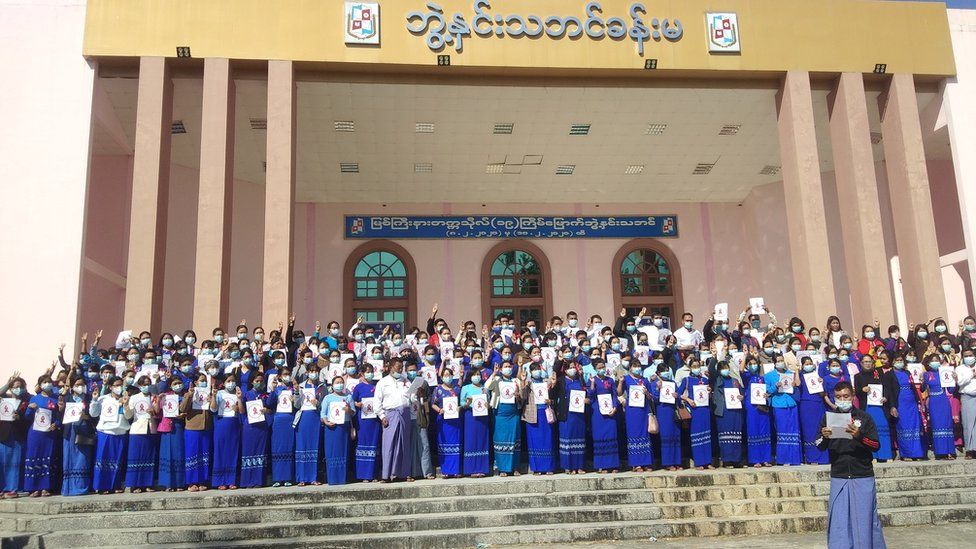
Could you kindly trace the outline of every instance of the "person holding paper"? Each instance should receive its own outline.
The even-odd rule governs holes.
[[[743,419],[743,404],[744,399],[742,383],[734,377],[729,362],[723,360],[714,365],[718,375],[712,375],[714,380],[711,394],[721,462],[723,467],[741,466],[742,461]]]
[[[97,442],[93,472],[93,489],[100,494],[122,493],[123,469],[120,465],[122,463],[132,411],[125,407],[129,397],[123,391],[123,380],[117,376],[108,379],[105,386],[109,389],[107,393],[91,402],[89,412],[92,417],[98,417],[97,434]]]
[[[78,408],[77,420],[63,424],[61,496],[74,496],[86,494],[91,491],[91,473],[94,461],[94,450],[95,432],[91,424],[87,410],[89,402],[85,379],[72,379],[71,391],[59,400],[59,410],[65,419],[68,405]]]
[[[24,418],[30,396],[26,389],[26,383],[20,376],[19,372],[14,372],[7,382],[0,389],[0,395],[3,399],[2,407],[10,413],[0,423],[0,471],[2,475],[4,498],[16,498],[20,489],[24,452],[29,425]]]
[[[827,522],[827,547],[832,548],[884,549],[886,545],[877,511],[876,488],[872,460],[872,452],[877,450],[879,443],[877,439],[875,423],[871,415],[853,406],[854,390],[848,382],[840,382],[834,388],[834,397],[839,413],[850,413],[851,421],[845,430],[845,438],[836,437],[832,429],[827,427],[826,413],[821,420],[820,437],[817,442],[819,447],[828,452],[830,464],[830,491]]]
[[[317,365],[313,363],[307,367],[304,380],[297,387],[294,398],[299,402],[299,408],[295,433],[295,481],[300,487],[309,484],[319,485],[318,474],[319,454],[322,426],[320,419],[319,407],[320,399],[326,395],[325,386],[320,383],[320,371]],[[341,388],[345,385],[343,381]]]
[[[919,405],[922,395],[910,372],[906,368],[905,358],[901,355],[894,357],[892,374],[898,385],[897,399],[894,405],[896,417],[895,422],[895,436],[899,458],[903,461],[916,460],[925,457],[928,451],[923,447],[922,431],[922,419],[919,410]]]
[[[657,403],[655,413],[658,419],[659,435],[661,450],[661,466],[667,470],[674,471],[679,469],[682,461],[681,430],[680,423],[676,416],[676,409],[679,405],[676,385],[673,380],[673,372],[667,364],[663,363],[658,366],[657,377],[657,382],[650,387],[651,397]]]
[[[372,364],[366,363],[363,369],[363,381],[359,383],[352,389],[351,398],[352,404],[357,413],[354,426],[356,435],[355,462],[355,479],[364,482],[379,481],[379,468],[378,451],[382,427],[377,415],[374,396],[379,376],[375,371]]]
[[[339,485],[347,483],[347,465],[352,427],[349,417],[353,409],[353,397],[345,390],[344,381],[340,375],[332,379],[331,391],[322,398],[320,414],[320,420],[324,428],[324,447],[326,467],[326,477],[328,485]],[[341,423],[330,422],[329,412],[333,407],[345,405],[347,420]]]
[[[515,377],[515,370],[512,363],[503,362],[486,387],[491,397],[491,406],[494,411],[494,429],[492,438],[495,466],[503,477],[510,474],[521,475],[518,470],[521,451],[521,430],[519,408],[522,404],[521,397],[522,381]]]
[[[460,392],[455,382],[452,370],[443,367],[439,373],[440,382],[432,391],[431,407],[434,413],[434,424],[437,443],[437,450],[441,472],[443,478],[456,478],[460,476],[461,437]],[[449,406],[454,408],[453,413],[444,409]]]
[[[654,453],[651,439],[648,433],[648,415],[653,413],[651,407],[651,399],[647,381],[643,378],[641,365],[636,362],[631,363],[628,374],[622,377],[617,385],[617,396],[624,409],[625,428],[627,439],[627,463],[636,472],[642,472],[653,464]]]
[[[781,465],[800,465],[802,460],[798,413],[797,405],[794,388],[799,385],[799,377],[798,372],[791,372],[787,370],[785,359],[780,355],[776,355],[776,361],[773,369],[764,376],[770,403],[772,407],[776,436],[775,446],[776,464]]]
[[[185,463],[184,479],[188,486],[187,490],[193,492],[207,490],[210,478],[210,470],[212,461],[213,397],[217,390],[216,383],[211,384],[206,373],[198,372],[191,383],[188,393],[181,403],[181,412],[185,418],[184,441]]]
[[[462,469],[465,475],[477,478],[483,477],[490,473],[489,448],[490,435],[488,414],[479,412],[476,416],[474,408],[478,406],[483,406],[487,409],[486,395],[481,374],[470,370],[465,376],[465,380],[460,392],[460,406],[464,413],[464,418],[462,432],[463,439],[462,448]],[[496,374],[493,372],[487,381],[491,382]]]
[[[149,377],[143,375],[137,383],[137,393],[129,398],[125,405],[134,416],[130,426],[126,460],[126,473],[125,484],[132,493],[139,493],[144,490],[153,491],[158,443],[153,397],[150,392],[152,383]]]
[[[294,461],[295,439],[294,416],[295,408],[301,405],[301,395],[295,389],[289,368],[285,367],[279,370],[277,379],[278,383],[269,396],[269,407],[275,411],[271,427],[271,466],[273,487],[291,486],[294,479]]]
[[[749,388],[749,397],[746,404],[747,463],[755,468],[772,466],[771,419],[772,415],[767,404],[769,396],[766,391],[766,386],[761,369],[757,351],[753,351],[743,359],[743,369],[741,373],[744,387]]]
[[[588,396],[591,402],[598,404],[591,414],[591,426],[593,445],[593,466],[600,473],[612,472],[616,473],[620,467],[617,431],[617,419],[616,415],[618,408],[616,385],[613,380],[607,375],[606,366],[602,359],[598,359],[593,365],[597,372],[596,376],[590,379],[588,390]]]
[[[879,447],[874,456],[879,462],[884,462],[893,458],[889,418],[896,418],[898,411],[892,404],[898,401],[898,386],[891,372],[884,372],[875,366],[875,358],[869,354],[865,354],[860,359],[861,370],[854,378],[855,391],[858,396],[856,403],[859,409],[866,411],[874,420],[877,430]],[[875,393],[880,392],[875,401]]]
[[[241,426],[241,416],[244,412],[243,395],[237,383],[238,377],[232,373],[223,380],[223,388],[216,393],[213,399],[214,404],[212,410],[215,414],[213,445],[213,468],[211,486],[216,486],[218,490],[237,489],[237,474],[240,458]]]
[[[60,419],[58,398],[54,396],[54,386],[50,375],[44,374],[38,380],[38,392],[30,398],[25,414],[25,420],[32,426],[28,431],[24,459],[24,477],[23,482],[24,490],[30,493],[31,497],[50,496],[54,480],[52,474],[56,468],[53,462],[54,443],[59,439]]]
[[[692,459],[697,470],[713,469],[711,417],[709,404],[711,388],[707,374],[703,369],[701,362],[695,358],[689,362],[690,374],[679,383],[677,391],[681,398],[691,409],[690,431]],[[702,391],[707,392],[704,400],[699,397]]]
[[[928,396],[927,400],[929,417],[929,435],[931,447],[936,459],[955,459],[956,450],[955,446],[952,415],[949,396],[956,388],[943,387],[940,379],[939,370],[943,363],[937,354],[930,354],[923,360],[928,368],[924,375],[923,384],[927,389]]]
[[[809,464],[828,464],[828,454],[817,447],[816,442],[820,435],[819,430],[819,424],[827,407],[823,384],[823,379],[817,371],[817,367],[809,356],[804,356],[801,360],[802,375],[801,382],[798,388],[799,393],[798,414],[800,422],[801,439],[803,447],[803,462]]]
[[[177,374],[170,377],[167,383],[167,390],[160,394],[155,403],[155,411],[160,420],[156,430],[160,433],[159,440],[158,478],[157,484],[168,492],[177,490],[182,491],[185,487],[185,422],[180,410],[185,388],[189,386],[181,375]]]
[[[521,399],[525,404],[522,418],[525,422],[526,435],[529,461],[529,467],[534,474],[552,474],[556,467],[556,461],[555,450],[553,446],[555,422],[555,416],[549,407],[550,402],[549,394],[553,387],[554,376],[547,376],[543,365],[534,361],[529,364],[528,379],[522,378],[523,392]]]
[[[265,375],[259,372],[252,376],[249,380],[249,385],[243,396],[245,412],[249,404],[254,407],[257,402],[263,414],[253,421],[250,417],[242,421],[241,444],[241,460],[239,484],[240,488],[258,487],[263,486],[265,481],[265,474],[269,464],[271,425],[273,414]]]
[[[585,386],[581,379],[580,368],[578,364],[568,363],[565,367],[564,375],[557,377],[551,394],[555,395],[555,407],[558,424],[559,457],[560,467],[568,474],[580,474],[584,472],[586,445],[586,431],[584,407],[588,399],[577,408],[580,411],[572,411],[572,398],[585,396]]]

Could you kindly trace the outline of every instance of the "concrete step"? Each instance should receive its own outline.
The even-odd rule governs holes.
[[[507,527],[516,529],[523,526],[544,524],[553,525],[598,522],[652,522],[661,518],[661,511],[656,505],[630,505],[613,508],[600,506],[553,507],[538,509],[501,509],[475,513],[423,514],[374,517],[363,517],[253,524],[225,524],[169,527],[165,528],[80,530],[55,532],[39,536],[44,546],[57,547],[73,544],[87,546],[220,542],[234,544],[243,540],[330,536],[367,536],[396,532],[409,537],[413,531],[441,531],[447,535],[466,530],[493,527]]]
[[[640,538],[646,536],[700,536],[781,533],[824,529],[829,481],[827,466],[670,472],[539,476],[423,481],[408,483],[256,489],[199,493],[164,493],[6,500],[0,502],[0,530],[10,532],[0,538],[4,547],[125,546],[153,544],[222,546],[245,544],[282,547],[454,547],[482,543],[527,543]],[[976,519],[976,463],[962,460],[954,462],[895,463],[876,466],[879,505],[884,523],[898,526]]]
[[[397,516],[409,514],[466,513],[500,509],[521,509],[599,505],[616,506],[653,503],[653,494],[647,490],[627,489],[567,492],[482,495],[477,497],[449,497],[391,501],[334,502],[327,500],[300,504],[244,506],[231,507],[217,506],[207,508],[167,511],[134,511],[114,514],[109,521],[102,513],[68,513],[61,515],[15,517],[14,529],[24,532],[103,528],[152,528],[216,524],[268,523],[337,518]]]

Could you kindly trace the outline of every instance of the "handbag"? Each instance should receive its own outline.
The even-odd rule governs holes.
[[[88,435],[80,434],[76,434],[74,438],[74,443],[79,446],[95,446],[96,442],[96,438],[92,436]]]
[[[675,414],[676,420],[683,423],[690,422],[691,418],[691,413],[686,407],[682,406],[677,406],[675,410]]]
[[[659,427],[657,419],[654,414],[648,414],[647,430],[648,434],[659,434]]]

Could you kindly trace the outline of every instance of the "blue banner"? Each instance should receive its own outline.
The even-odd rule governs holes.
[[[675,215],[658,216],[422,216],[345,216],[345,237],[351,239],[389,238],[394,239],[540,238],[643,238],[678,237],[677,219]]]

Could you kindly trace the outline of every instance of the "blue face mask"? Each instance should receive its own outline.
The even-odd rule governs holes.
[[[632,333],[636,332],[636,326],[632,325],[628,325],[626,328],[627,332]]]
[[[620,351],[621,347],[620,344],[612,344],[610,348],[614,351]]]

